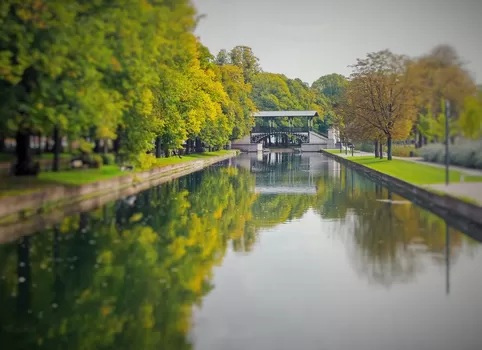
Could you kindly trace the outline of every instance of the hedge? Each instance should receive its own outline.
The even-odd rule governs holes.
[[[449,163],[453,165],[461,166],[469,168],[473,168],[482,169],[482,141],[467,141],[459,144],[449,145]],[[445,144],[430,144],[420,149],[420,154],[426,161],[440,163],[445,163]]]

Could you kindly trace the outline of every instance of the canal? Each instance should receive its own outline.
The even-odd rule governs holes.
[[[122,349],[268,350],[299,349],[341,350],[482,349],[482,246],[472,232],[462,232],[450,226],[441,218],[320,154],[272,154],[244,155],[137,194],[111,202],[98,209],[61,218],[56,223],[37,227],[37,232],[18,232],[18,237],[0,245],[0,343],[2,349]]]

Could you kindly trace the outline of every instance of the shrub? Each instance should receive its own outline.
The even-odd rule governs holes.
[[[85,153],[89,154],[92,153],[93,148],[93,144],[83,139],[81,139],[78,141],[79,145],[79,149],[81,153]]]
[[[90,156],[92,160],[91,164],[93,168],[101,168],[103,165],[104,164],[102,156],[98,154],[94,154]]]
[[[422,147],[419,152],[424,159],[426,161],[433,162],[437,162],[439,152],[443,152],[443,145],[439,144],[429,144],[429,145]]]
[[[480,150],[474,155],[474,167],[478,169],[482,169],[482,149],[478,149]]]
[[[410,157],[412,151],[413,156],[416,156],[418,153],[416,149],[415,149],[413,145],[393,145],[392,148],[392,154],[393,156],[404,157]]]
[[[139,155],[135,161],[136,165],[141,169],[143,170],[147,170],[152,168],[156,165],[157,161],[157,160],[154,155],[150,154],[146,154],[144,153]]]
[[[375,147],[373,143],[363,143],[355,145],[355,149],[357,149],[361,151],[366,152],[374,153],[375,149]]]
[[[474,142],[467,142],[469,141],[449,146],[449,164],[470,168],[477,168],[482,169],[482,141]],[[441,163],[441,164],[445,163],[445,144],[430,144],[420,149],[420,153],[426,161]]]
[[[107,154],[102,154],[103,163],[106,165],[111,165],[115,164],[115,155],[113,154],[105,153]]]
[[[449,150],[449,160],[450,164],[458,165],[465,167],[471,167],[471,168],[475,167],[475,155],[477,152],[477,148],[475,143],[466,142],[466,143],[451,146]]]

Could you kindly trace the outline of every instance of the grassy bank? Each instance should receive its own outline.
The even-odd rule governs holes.
[[[9,163],[15,160],[15,154],[13,153],[0,153],[0,163]],[[32,154],[33,159],[38,161],[41,160],[53,160],[55,154],[51,153],[43,153],[39,155],[37,154]],[[60,159],[70,159],[72,156],[72,154],[66,153],[60,153],[59,155]]]
[[[348,150],[347,154],[345,150],[340,151],[339,149],[326,149],[323,151],[325,151],[332,154],[346,154],[351,155],[351,150]],[[354,149],[354,153],[359,153],[359,151],[355,150]]]
[[[36,177],[6,177],[1,179],[0,188],[0,197],[18,195],[45,189],[57,185],[68,185],[73,186],[86,184],[109,179],[128,174],[130,172],[121,171],[118,165],[106,165],[97,169],[82,169],[54,172],[42,172]],[[152,168],[156,168],[176,164],[185,163],[217,156],[221,156],[235,151],[219,151],[215,152],[208,152],[200,154],[194,154],[189,156],[162,158],[157,159]],[[137,169],[133,173],[143,170]]]
[[[417,163],[396,159],[389,161],[385,159],[379,159],[372,156],[361,157],[347,157],[346,159],[383,173],[417,185],[438,184],[445,182],[445,169]],[[457,171],[451,170],[449,173],[450,182],[461,182],[462,178],[464,182],[482,182],[482,177],[474,176],[466,176]]]

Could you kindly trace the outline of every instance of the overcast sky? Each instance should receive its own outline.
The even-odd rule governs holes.
[[[437,44],[449,44],[455,47],[461,57],[467,61],[467,68],[475,76],[478,83],[482,83],[482,0],[294,0],[192,0],[199,13],[205,15],[195,32],[214,55],[222,48],[229,49],[237,45],[250,46],[258,58],[264,71],[280,73],[311,83],[322,75],[333,73],[349,75],[351,69],[346,66],[356,63],[356,58],[364,57],[367,53],[388,48],[394,52],[411,56],[418,56],[427,52]]]

